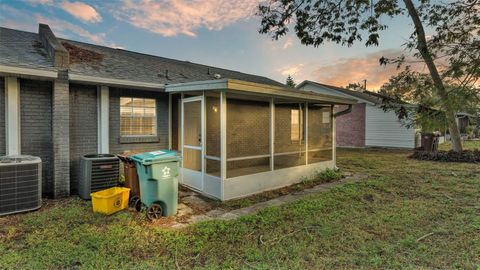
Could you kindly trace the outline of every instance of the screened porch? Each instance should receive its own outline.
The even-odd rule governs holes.
[[[277,188],[298,182],[304,176],[308,176],[316,171],[335,166],[335,161],[333,104],[347,104],[354,101],[295,90],[286,89],[232,80],[180,84],[166,87],[171,94],[171,148],[182,153],[181,183],[206,195],[223,200],[241,197],[271,189]]]

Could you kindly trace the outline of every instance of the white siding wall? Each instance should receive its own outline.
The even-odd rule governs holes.
[[[366,105],[366,146],[388,147],[403,148],[415,148],[415,129],[408,129],[399,122],[396,114],[392,111],[384,112],[382,108],[376,107],[372,105]]]

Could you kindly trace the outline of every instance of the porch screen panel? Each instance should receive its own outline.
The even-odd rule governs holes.
[[[220,145],[221,147],[220,138],[220,93],[207,93],[205,97],[205,101],[206,127],[206,139],[205,137],[206,145],[206,155],[205,159],[206,169],[206,173],[210,175],[220,177]]]
[[[306,163],[305,127],[305,106],[301,103],[275,103],[275,124],[274,157],[274,169],[279,169],[303,165],[307,164]]]
[[[184,145],[201,147],[201,104],[198,100],[193,102],[184,103]]]
[[[324,161],[328,161],[332,160],[332,144],[333,134],[332,123],[333,125],[331,106],[323,106],[309,105],[308,110],[308,163],[310,164]]]
[[[227,94],[227,178],[257,173],[270,170],[270,106],[269,102],[251,100],[229,99]]]

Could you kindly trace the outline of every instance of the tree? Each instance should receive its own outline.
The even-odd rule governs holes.
[[[444,102],[435,90],[435,86],[429,74],[413,71],[408,68],[396,75],[391,77],[380,89],[380,93],[390,97],[390,99],[385,99],[382,107],[386,110],[394,110],[406,127],[421,127],[424,132],[431,132],[439,130],[443,131],[447,122],[445,111],[441,108]],[[458,85],[446,83],[445,86],[450,95],[448,101],[454,111],[469,113],[475,115],[480,111],[480,103],[477,98],[480,96],[480,89],[476,87],[465,87],[459,88]],[[405,102],[398,102],[400,100]]]
[[[296,82],[295,84],[294,80],[291,75],[288,75],[287,79],[286,77],[286,83],[287,87],[294,88],[296,87]]]
[[[258,15],[262,17],[260,33],[271,35],[274,40],[286,35],[292,25],[297,36],[304,45],[312,45],[316,47],[327,42],[333,42],[346,46],[350,46],[357,42],[363,41],[366,46],[374,46],[379,44],[380,33],[388,28],[383,18],[407,15],[411,18],[414,28],[410,37],[405,46],[406,51],[414,52],[412,56],[426,65],[432,88],[439,100],[440,107],[445,114],[445,118],[451,134],[453,150],[461,153],[462,147],[459,130],[455,118],[456,111],[451,103],[456,94],[455,90],[471,87],[477,83],[480,76],[480,42],[478,37],[480,33],[480,0],[462,0],[441,2],[437,1],[419,0],[416,5],[410,0],[273,0],[259,6]],[[395,59],[380,58],[381,64],[396,63],[399,68],[409,63],[407,57],[402,55]],[[423,25],[433,29],[434,33],[428,40]],[[456,80],[458,88],[446,89],[446,84],[455,85],[451,80]]]
[[[366,90],[362,84],[355,82],[357,83],[350,83],[346,86],[344,87],[347,89],[355,91],[359,91],[360,92]]]

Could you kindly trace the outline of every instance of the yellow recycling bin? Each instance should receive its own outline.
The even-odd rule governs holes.
[[[108,189],[102,190],[91,194],[93,212],[101,213],[106,215],[110,215],[124,209],[128,207],[130,189],[122,187],[114,187]]]

